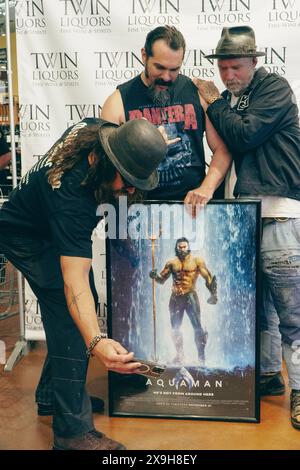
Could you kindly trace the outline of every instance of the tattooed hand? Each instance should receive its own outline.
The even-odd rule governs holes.
[[[222,97],[218,89],[212,81],[208,81],[194,78],[193,82],[198,89],[199,92],[202,98],[209,104],[213,102],[217,99]]]

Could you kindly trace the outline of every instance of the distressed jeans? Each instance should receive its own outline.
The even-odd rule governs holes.
[[[300,219],[289,219],[284,222],[270,221],[263,221],[263,234],[261,251],[262,267],[262,287],[263,295],[261,324],[262,328],[261,343],[261,373],[280,371],[282,353],[287,366],[290,388],[300,391]]]

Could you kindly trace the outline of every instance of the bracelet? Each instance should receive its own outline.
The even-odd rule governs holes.
[[[107,338],[107,334],[103,333],[100,333],[100,335],[96,335],[91,341],[87,350],[86,351],[87,358],[89,358],[94,355],[92,353],[92,352],[94,348],[98,343],[101,339],[105,339]]]
[[[220,99],[223,99],[222,95],[218,95],[220,96],[213,97],[208,103],[208,105],[209,105]]]

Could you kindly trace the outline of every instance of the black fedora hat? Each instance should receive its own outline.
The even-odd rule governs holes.
[[[158,173],[156,169],[159,164],[166,155],[167,147],[163,137],[157,128],[147,120],[143,119],[135,119],[127,122],[119,126],[110,122],[102,120],[100,124],[99,135],[100,141],[105,152],[108,157],[119,172],[125,179],[135,187],[142,190],[153,190],[158,184]]]
[[[257,57],[261,56],[265,56],[265,52],[258,52],[257,47],[255,43],[255,35],[254,31],[251,27],[247,26],[239,26],[235,27],[224,27],[222,31],[221,38],[218,43],[216,50],[214,54],[210,54],[205,56],[207,58],[217,58],[221,59],[230,58]]]

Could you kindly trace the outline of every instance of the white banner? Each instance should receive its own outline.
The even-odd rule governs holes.
[[[98,117],[103,103],[119,84],[132,78],[140,73],[142,69],[140,50],[143,46],[148,31],[160,25],[174,25],[183,32],[187,43],[187,49],[181,73],[188,76],[214,80],[220,88],[224,88],[219,78],[215,60],[205,59],[204,55],[214,50],[224,26],[249,25],[255,29],[257,44],[260,50],[266,51],[266,58],[259,58],[259,65],[264,65],[268,71],[277,73],[287,78],[294,89],[299,105],[300,99],[300,85],[299,68],[300,0],[190,0],[16,0],[16,21],[22,157],[22,171],[26,172],[50,147],[67,127],[85,117]],[[98,267],[95,274],[102,302],[100,310],[105,316],[105,284],[104,267]],[[26,338],[31,339],[37,332],[31,328],[32,322],[26,322]],[[26,316],[31,310],[36,319],[36,308],[27,302]],[[100,259],[105,257],[101,248]]]

